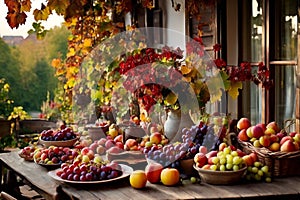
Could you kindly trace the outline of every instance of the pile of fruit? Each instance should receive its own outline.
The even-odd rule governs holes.
[[[146,165],[146,166],[144,170],[136,170],[130,175],[129,180],[132,187],[136,189],[140,189],[145,187],[148,181],[152,184],[156,184],[161,183],[164,185],[169,186],[173,186],[177,185],[180,181],[180,173],[176,168],[164,167],[160,164],[155,162],[151,162]]]
[[[56,173],[56,175],[63,179],[71,181],[99,181],[113,179],[118,177],[122,175],[122,168],[118,163],[106,161],[99,155],[94,153],[90,148],[86,147],[85,146],[73,160],[73,162],[69,163],[65,163],[61,164],[61,168]]]
[[[25,147],[19,151],[19,156],[23,158],[28,161],[32,161],[34,160],[33,156],[34,158],[34,153],[37,148],[36,146],[27,146]]]
[[[34,151],[34,155],[33,156],[34,160],[37,164],[48,165],[59,165],[65,162],[70,162],[78,155],[78,151],[76,149],[72,149],[68,147],[63,147],[51,146],[47,148],[39,148]]]
[[[219,150],[212,151],[208,152],[207,151],[206,147],[202,146],[200,147],[199,152],[195,155],[194,160],[195,165],[199,168],[208,170],[219,171],[237,171],[246,166],[247,168],[246,174],[243,178],[250,181],[252,180],[259,181],[263,180],[266,182],[271,182],[271,174],[267,165],[262,164],[258,159],[257,154],[254,152],[247,154],[241,150],[236,148],[231,145],[229,146],[225,143],[221,143],[219,146]]]
[[[246,180],[250,181],[254,180],[255,181],[260,181],[264,180],[266,182],[270,182],[272,181],[271,177],[271,173],[268,166],[261,163],[258,159],[256,153],[253,152],[248,155],[243,156],[243,158],[244,162],[248,165],[247,170],[245,177]]]
[[[273,152],[279,152],[277,151],[286,152],[291,152],[299,150],[300,142],[300,133],[292,132],[288,133],[285,129],[281,129],[278,124],[274,121],[267,124],[260,123],[252,126],[248,118],[241,118],[237,124],[238,130],[239,128],[238,139],[244,142],[250,142],[255,147],[264,147],[268,149]]]
[[[243,156],[246,154],[239,149],[237,149],[233,146],[229,146],[228,147],[226,143],[221,143],[219,146],[219,150],[216,150],[208,152],[205,146],[201,146],[201,151],[194,156],[194,161],[196,166],[200,168],[205,169],[216,171],[236,171],[246,166],[243,160]]]
[[[55,130],[50,129],[48,130],[43,130],[40,134],[40,136],[41,140],[48,141],[63,141],[75,139],[77,136],[77,135],[73,130],[71,127],[67,127],[64,125],[63,125],[59,128],[61,129]]]

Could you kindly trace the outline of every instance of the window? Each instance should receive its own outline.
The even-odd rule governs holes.
[[[241,61],[250,61],[254,66],[257,62],[262,61],[270,68],[272,77],[274,81],[274,86],[269,90],[265,90],[253,84],[248,84],[239,102],[239,116],[245,116],[250,117],[253,123],[276,121],[283,127],[284,121],[291,118],[295,118],[296,80],[295,72],[297,64],[297,45],[298,1],[292,0],[253,0],[251,1],[240,1],[239,10],[240,19],[239,28],[241,36],[240,45],[241,52],[239,56]],[[252,100],[248,103],[244,103],[247,98]]]

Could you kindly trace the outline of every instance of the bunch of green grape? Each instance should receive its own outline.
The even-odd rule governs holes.
[[[258,161],[257,161],[253,163],[253,165],[247,167],[247,171],[245,176],[246,180],[251,181],[255,180],[256,181],[263,181],[268,182],[268,183],[272,181],[271,174],[271,173],[268,166]]]

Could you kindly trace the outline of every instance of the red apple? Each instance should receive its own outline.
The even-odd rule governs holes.
[[[254,152],[252,152],[248,155],[252,158],[253,162],[258,161],[258,157],[256,153]]]
[[[293,137],[298,133],[296,132],[291,132],[288,134],[292,137]]]
[[[284,132],[280,132],[276,134],[278,136],[279,140],[280,141],[283,137],[287,135],[287,134],[284,133]]]
[[[200,146],[199,148],[199,152],[202,152],[200,153],[206,154],[207,152],[207,147],[205,146]]]
[[[240,130],[249,128],[251,125],[251,123],[249,119],[244,117],[245,118],[241,118],[237,123],[237,128]]]
[[[239,157],[242,157],[246,155],[245,152],[244,152],[240,149],[235,150],[237,151]]]
[[[133,150],[137,149],[138,145],[138,142],[134,139],[130,138],[126,140],[124,145],[124,149],[127,150]]]
[[[290,140],[286,140],[282,145],[281,144],[280,151],[285,152],[291,152],[296,150],[295,144]]]
[[[259,126],[255,125],[252,129],[253,137],[257,139],[258,139],[262,136],[264,135],[264,131],[263,128],[262,128]]]
[[[238,149],[233,145],[231,145],[229,146],[232,151],[236,151]]]
[[[108,139],[105,143],[105,148],[108,149],[116,145],[115,144],[115,143],[113,139]]]
[[[94,142],[88,147],[95,152],[96,152],[96,150],[99,145],[96,143],[98,142]]]
[[[260,126],[265,132],[266,128],[266,124],[262,123],[258,123],[257,126]]]
[[[264,135],[260,137],[259,140],[260,144],[264,147],[269,147],[271,143],[270,136],[266,135]]]
[[[114,138],[114,142],[123,142],[123,135],[121,134],[119,135],[118,135]]]
[[[223,151],[224,148],[228,146],[227,145],[225,142],[222,142],[219,146],[219,151]],[[198,149],[200,150],[200,148]],[[199,151],[199,152],[200,152],[201,151]]]
[[[246,130],[248,129],[243,129],[239,131],[238,135],[238,139],[242,140],[240,141],[246,141],[244,142],[249,141],[249,137],[247,135]]]
[[[284,145],[282,144],[286,142],[286,141],[290,141],[293,142],[293,140],[291,136],[284,136],[280,141],[280,145]]]
[[[279,138],[276,134],[270,136],[271,143],[278,142],[279,142],[280,139]]]
[[[151,134],[150,137],[150,142],[153,144],[157,144],[161,143],[162,139],[162,134],[159,132],[155,132]]]
[[[276,133],[274,129],[269,127],[270,128],[268,128],[264,131],[265,135],[272,135],[276,134]]]
[[[124,150],[124,144],[122,142],[118,141],[115,143],[115,147],[116,146],[121,149]]]
[[[159,163],[154,162],[152,163],[148,163],[145,168],[145,172],[147,177],[147,180],[151,183],[158,183],[160,180],[160,176],[162,169],[163,171],[163,166]]]
[[[281,129],[280,128],[278,124],[276,123],[278,122],[273,121],[271,122],[269,122],[266,127],[267,128],[272,128],[276,133],[280,132]]]
[[[206,164],[207,164],[208,160],[208,159],[205,154],[204,154],[200,152],[196,154],[195,153],[194,160],[194,161],[197,167],[201,168],[202,167]]]
[[[248,166],[252,166],[254,162],[252,157],[250,155],[246,155],[242,157],[242,158],[246,164]]]
[[[89,147],[84,147],[81,151],[82,156],[83,155],[87,155],[89,153],[90,149]]]
[[[217,156],[218,151],[214,150],[211,151],[206,154],[207,159],[208,158],[212,157]]]

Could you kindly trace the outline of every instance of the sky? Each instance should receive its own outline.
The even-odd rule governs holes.
[[[27,31],[28,32],[32,27],[32,23],[34,22],[34,18],[32,14],[33,10],[36,8],[40,8],[42,2],[46,2],[43,0],[32,0],[32,6],[31,11],[30,13],[26,13],[27,17],[26,21],[24,25],[21,25],[17,28],[11,29],[6,20],[6,17],[8,10],[4,2],[4,0],[0,0],[0,37],[11,35],[9,36],[23,36],[25,39],[28,35]],[[41,21],[46,30],[52,28],[56,26],[60,26],[63,21],[64,21],[62,16],[59,16],[55,14],[51,14],[53,15],[50,15],[47,21]]]

